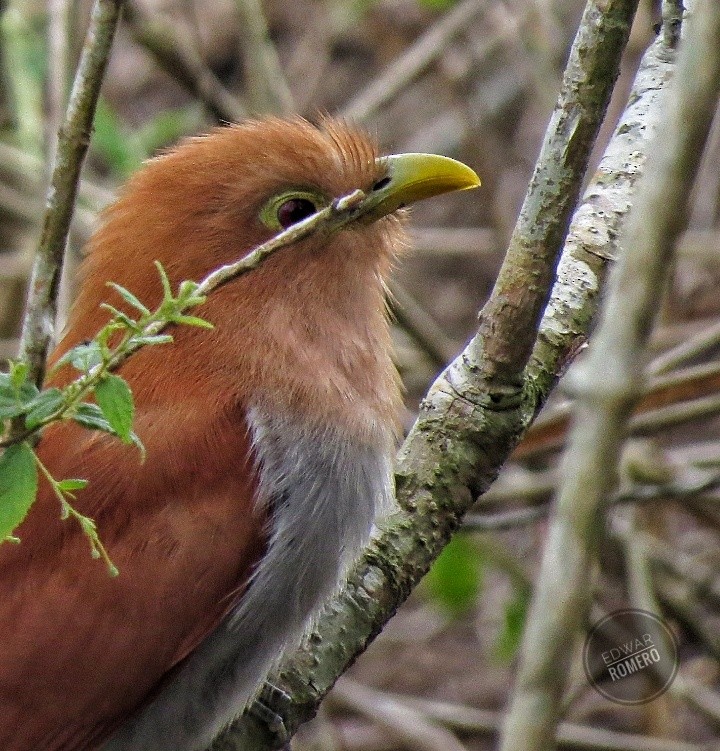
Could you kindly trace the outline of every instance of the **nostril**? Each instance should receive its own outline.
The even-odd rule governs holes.
[[[371,189],[373,192],[381,189],[388,185],[391,179],[389,176],[386,176],[374,183]]]

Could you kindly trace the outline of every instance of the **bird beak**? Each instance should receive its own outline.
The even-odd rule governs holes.
[[[419,153],[408,153],[381,157],[378,162],[386,171],[385,176],[377,181],[363,202],[361,212],[363,221],[373,221],[389,214],[401,207],[420,200],[453,191],[473,189],[481,184],[479,177],[472,169],[460,162],[444,156]]]

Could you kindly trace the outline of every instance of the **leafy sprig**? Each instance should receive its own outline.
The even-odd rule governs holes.
[[[72,504],[75,492],[84,488],[84,479],[56,480],[40,462],[33,448],[45,428],[53,422],[71,420],[87,428],[102,431],[137,446],[144,458],[144,447],[132,428],[134,405],[129,385],[113,371],[141,347],[173,342],[173,336],[162,332],[170,324],[212,328],[212,323],[186,312],[205,301],[207,295],[241,275],[255,269],[272,254],[315,233],[330,234],[353,222],[361,211],[365,193],[355,189],[314,214],[284,230],[233,262],[215,269],[199,282],[182,281],[175,296],[161,263],[156,262],[163,293],[160,304],[153,312],[125,287],[109,282],[136,317],[108,304],[102,304],[112,317],[92,340],[73,347],[55,363],[55,369],[69,365],[79,372],[79,376],[67,386],[38,389],[31,380],[29,366],[23,362],[11,362],[9,372],[0,374],[0,424],[3,428],[0,448],[5,450],[0,457],[0,542],[17,540],[12,534],[26,516],[37,495],[38,471],[46,477],[61,502],[61,516],[77,520],[89,540],[93,556],[105,558],[111,573],[117,573],[98,537],[93,520],[80,514]]]
[[[111,315],[110,320],[91,341],[78,344],[63,355],[54,366],[54,372],[69,365],[80,374],[66,386],[40,389],[28,379],[29,367],[23,362],[11,362],[8,373],[0,373],[0,420],[7,435],[0,443],[5,449],[0,458],[0,541],[19,541],[12,534],[26,516],[37,495],[39,473],[46,478],[61,505],[61,519],[74,518],[88,538],[92,555],[105,561],[111,574],[116,575],[117,571],[99,538],[94,520],[77,511],[73,504],[76,492],[85,488],[88,482],[83,479],[56,479],[38,457],[34,446],[45,428],[52,423],[71,420],[89,429],[105,432],[128,444],[137,446],[143,459],[146,451],[132,428],[135,409],[131,389],[122,377],[112,372],[132,354],[142,347],[173,342],[173,335],[161,333],[169,324],[213,328],[207,320],[186,313],[189,309],[205,301],[205,296],[198,293],[198,283],[182,281],[175,296],[163,267],[156,262],[164,294],[160,303],[153,312],[131,292],[120,285],[110,283],[136,317],[108,304],[102,305]],[[21,427],[20,431],[10,431],[10,424]]]

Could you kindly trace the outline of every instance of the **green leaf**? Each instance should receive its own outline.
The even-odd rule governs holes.
[[[74,347],[67,352],[55,363],[54,370],[56,370],[64,364],[71,363],[74,368],[82,372],[88,372],[93,368],[101,364],[103,360],[102,350],[98,342],[94,341],[90,341],[78,345]]]
[[[173,323],[207,329],[214,329],[214,325],[210,322],[199,317],[184,315],[180,315],[173,317]]]
[[[0,395],[9,398],[15,397],[25,404],[35,397],[39,391],[33,383],[27,381],[28,367],[26,363],[10,361],[9,366],[9,373],[0,373]]]
[[[159,274],[163,290],[163,301],[165,302],[173,299],[172,291],[168,276],[162,264],[157,259],[154,263]]]
[[[28,363],[11,361],[10,365],[9,376],[11,384],[18,390],[26,380],[29,368]]]
[[[136,296],[127,289],[113,282],[109,282],[106,284],[116,291],[123,299],[128,304],[139,311],[144,315],[149,316],[151,312]]]
[[[130,443],[134,413],[134,404],[131,391],[125,380],[119,376],[110,374],[97,384],[94,390],[98,405],[114,432],[126,443]]]
[[[139,346],[144,345],[154,345],[172,343],[173,339],[172,335],[166,334],[161,334],[157,335],[150,335],[142,336],[144,335],[133,336],[130,341],[131,344]]]
[[[72,415],[72,419],[79,424],[86,428],[94,430],[99,430],[116,436],[116,433],[98,405],[90,403],[80,403],[75,409]]]
[[[177,301],[183,308],[183,309],[204,303],[206,300],[206,295],[203,295],[196,293],[200,286],[199,283],[191,280],[185,280],[180,283],[177,297]]]
[[[425,578],[426,586],[433,598],[454,616],[458,616],[466,612],[475,605],[481,588],[482,578],[482,556],[469,537],[459,534],[445,548]]]
[[[0,374],[5,377],[0,378],[0,420],[10,419],[19,415],[27,411],[29,405],[38,395],[39,391],[35,385],[27,381],[22,381],[17,378],[13,379],[12,370],[10,374]]]
[[[26,381],[22,383],[17,391],[17,396],[20,402],[26,406],[36,398],[40,392],[34,383]]]
[[[73,478],[70,478],[59,481],[57,487],[61,492],[66,493],[84,489],[88,484],[89,481],[85,479]]]
[[[531,591],[529,587],[517,587],[511,600],[506,603],[504,610],[504,626],[498,637],[495,649],[497,656],[502,660],[508,662],[514,659],[520,647],[521,642],[531,597]]]
[[[195,296],[197,291],[200,286],[198,282],[191,280],[185,280],[180,283],[178,294],[178,299],[183,299]]]
[[[15,397],[8,398],[4,395],[0,394],[0,420],[7,420],[21,415],[25,410],[25,405],[23,404]]]
[[[0,542],[5,540],[22,522],[36,497],[38,484],[37,469],[32,449],[25,442],[7,447],[0,458]]]
[[[28,411],[25,420],[25,424],[28,429],[34,428],[57,411],[64,404],[64,398],[62,392],[57,388],[53,387],[43,391],[31,402],[27,406]]]
[[[134,320],[129,316],[115,307],[107,303],[101,303],[100,307],[111,313],[115,326],[115,330],[120,330],[124,328],[129,329],[133,331],[137,330],[141,330],[141,328],[137,321]]]

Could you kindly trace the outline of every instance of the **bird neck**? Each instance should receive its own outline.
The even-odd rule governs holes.
[[[385,262],[370,265],[365,258],[356,262],[346,257],[334,265],[329,258],[317,258],[310,255],[299,265],[284,270],[282,263],[257,270],[255,278],[250,274],[235,287],[236,303],[233,307],[239,311],[236,331],[227,333],[232,337],[238,362],[237,376],[243,378],[242,393],[253,394],[254,405],[263,411],[283,409],[292,418],[298,417],[322,425],[340,425],[357,437],[375,443],[378,439],[377,430],[394,432],[400,401],[397,373],[391,358],[391,345],[384,292]]]
[[[291,419],[304,419],[319,425],[338,425],[362,440],[376,442],[378,431],[394,433],[400,405],[398,377],[390,356],[391,347],[385,300],[385,282],[393,258],[388,249],[402,243],[402,227],[398,224],[379,225],[365,230],[363,244],[352,235],[334,237],[328,245],[301,244],[280,250],[253,271],[239,277],[212,293],[204,304],[192,312],[215,324],[212,331],[182,326],[169,328],[174,344],[144,348],[123,365],[120,372],[132,386],[137,410],[175,408],[184,401],[207,405],[209,417],[241,406],[281,410]],[[100,280],[118,280],[151,308],[159,299],[158,279],[148,259],[118,267],[113,243],[97,242],[86,269],[86,279],[75,306],[67,332],[54,358],[81,341],[92,338],[104,323],[100,301],[118,302]],[[174,288],[184,278],[198,278],[198,272],[167,266]],[[53,381],[60,384],[73,377],[68,368]]]
[[[206,405],[208,419],[239,407],[281,411],[290,419],[305,420],[317,425],[337,425],[364,441],[376,443],[379,432],[394,434],[401,401],[397,374],[391,358],[391,346],[383,283],[391,262],[379,252],[374,260],[345,253],[342,246],[333,258],[311,250],[291,255],[296,248],[284,249],[253,270],[214,292],[194,313],[215,324],[213,331],[182,326],[168,328],[175,341],[170,345],[145,347],[123,364],[119,372],[130,383],[139,415],[143,410],[182,409],[182,402]],[[95,334],[104,323],[95,287],[81,291],[66,333],[54,357]],[[141,291],[141,271],[133,269],[134,278],[121,280],[151,306],[157,294],[154,290]],[[68,367],[52,379],[58,386],[74,377]],[[105,298],[113,302],[112,293],[105,288]],[[102,278],[102,269],[95,269],[94,277]],[[148,267],[145,280],[154,278]]]

